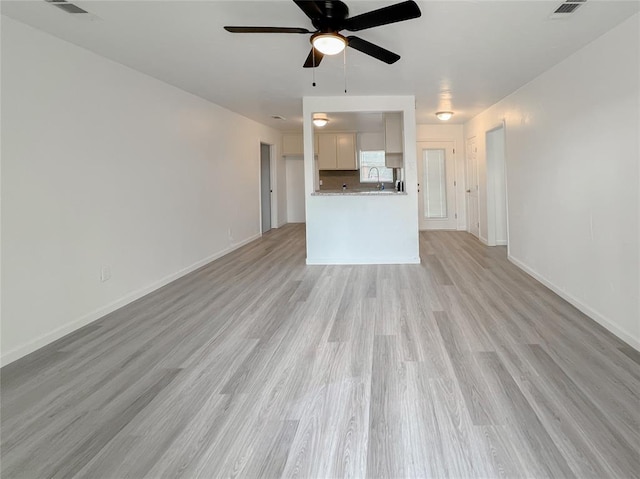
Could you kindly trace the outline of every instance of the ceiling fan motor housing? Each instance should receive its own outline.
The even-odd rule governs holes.
[[[316,18],[312,18],[312,23],[320,32],[333,33],[337,32],[343,29],[343,23],[350,13],[348,7],[344,2],[337,0],[326,0],[323,2],[318,2],[319,9],[322,11],[322,15]]]

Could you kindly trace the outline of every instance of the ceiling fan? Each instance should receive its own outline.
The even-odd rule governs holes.
[[[311,50],[303,66],[307,68],[314,68],[318,66],[325,55],[331,55],[339,53],[347,46],[371,56],[388,64],[394,63],[400,59],[399,55],[358,37],[354,36],[343,36],[338,32],[345,30],[352,32],[421,17],[421,12],[415,1],[411,0],[402,2],[349,18],[349,8],[344,2],[336,0],[293,0],[296,5],[308,16],[316,30],[312,31],[305,28],[278,27],[224,26],[225,30],[234,33],[284,33],[311,34]]]

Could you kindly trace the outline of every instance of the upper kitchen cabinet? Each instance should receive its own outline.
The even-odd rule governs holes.
[[[282,150],[284,156],[304,156],[304,150],[303,135],[300,133],[284,133],[282,139]]]
[[[282,156],[304,156],[304,148],[303,133],[284,133],[282,137]],[[317,134],[314,143],[314,152],[317,156],[318,152],[318,147]]]
[[[357,170],[355,133],[318,133],[316,143],[318,147],[318,169],[323,170]]]
[[[403,168],[403,133],[402,114],[399,112],[389,112],[384,114],[385,134],[385,166],[391,168]]]

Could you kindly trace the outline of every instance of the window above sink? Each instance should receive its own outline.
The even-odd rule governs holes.
[[[387,168],[385,165],[385,150],[360,150],[359,155],[360,183],[394,183],[394,173],[392,168]]]

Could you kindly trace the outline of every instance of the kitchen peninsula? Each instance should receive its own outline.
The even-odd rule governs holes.
[[[372,97],[307,97],[303,98],[304,137],[305,200],[307,237],[307,264],[396,264],[419,263],[418,241],[417,182],[414,96],[376,96]],[[375,184],[366,188],[334,188],[322,190],[320,183],[315,134],[311,120],[313,113],[321,111],[327,114],[349,112],[400,112],[404,121],[404,131],[402,143],[404,149],[403,168],[405,191],[398,191],[395,187],[395,177],[380,190]]]

